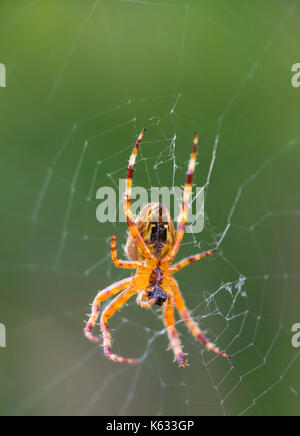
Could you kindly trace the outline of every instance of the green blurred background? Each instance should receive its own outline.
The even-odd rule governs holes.
[[[300,90],[291,86],[291,66],[299,61],[299,1],[175,0],[146,1],[72,0],[0,1],[0,61],[7,67],[7,87],[0,89],[1,120],[0,143],[1,244],[0,249],[1,294],[0,321],[7,327],[7,349],[0,349],[0,414],[79,415],[240,415],[299,415],[300,405],[299,351],[291,347],[292,325],[300,321],[299,306],[299,118]],[[99,224],[96,219],[96,190],[102,186],[116,187],[120,178],[124,178],[130,151],[140,129],[145,126],[149,128],[137,162],[134,183],[144,187],[182,185],[195,129],[200,131],[200,149],[195,184],[202,187],[208,175],[214,143],[219,138],[216,159],[206,197],[206,223],[202,234],[186,235],[179,258],[213,247],[222,239],[218,254],[178,273],[178,280],[188,306],[210,338],[234,356],[230,363],[203,351],[179,322],[178,327],[191,365],[185,369],[175,367],[158,310],[142,310],[132,301],[111,321],[115,351],[128,357],[145,356],[140,367],[127,367],[106,360],[101,350],[83,338],[82,330],[90,304],[98,290],[129,274],[112,266],[109,251],[110,237],[116,230],[119,235],[119,253],[126,240],[126,224]]]

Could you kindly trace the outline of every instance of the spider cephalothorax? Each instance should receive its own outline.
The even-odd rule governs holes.
[[[150,293],[149,291],[148,296],[149,300],[155,299],[154,300],[156,305],[161,306],[167,301],[167,293],[163,291],[163,290],[160,286],[156,285],[155,285],[151,288],[150,289]]]
[[[116,248],[116,241],[117,235],[113,236],[111,247],[113,263],[120,268],[136,269],[136,273],[131,277],[122,280],[99,292],[92,306],[92,312],[85,329],[85,336],[94,342],[100,342],[99,338],[94,336],[92,332],[100,312],[100,303],[116,294],[120,293],[103,311],[100,324],[103,335],[103,343],[105,355],[111,360],[133,364],[141,362],[141,360],[124,358],[111,353],[111,339],[108,327],[108,320],[118,310],[133,296],[137,294],[137,304],[144,308],[148,308],[154,305],[162,306],[165,325],[174,354],[179,366],[187,366],[187,361],[184,355],[179,337],[175,327],[174,306],[185,323],[194,336],[208,349],[226,358],[231,358],[207,339],[194,320],[186,307],[177,282],[172,275],[192,263],[216,252],[215,250],[191,256],[174,265],[172,263],[178,251],[185,231],[192,183],[196,159],[196,152],[198,141],[198,134],[195,135],[193,152],[191,157],[187,174],[182,203],[176,234],[170,214],[167,208],[161,203],[150,203],[145,206],[135,220],[130,208],[133,172],[137,153],[141,140],[145,132],[145,128],[140,135],[131,156],[127,172],[126,196],[124,202],[124,209],[129,229],[126,247],[126,254],[130,261],[122,261],[118,259]]]
[[[162,285],[163,287],[164,274],[162,270],[161,270],[159,266],[157,266],[152,272],[149,279],[148,298],[148,300],[155,300],[155,304],[159,306],[162,306],[167,300],[167,293],[163,290]]]

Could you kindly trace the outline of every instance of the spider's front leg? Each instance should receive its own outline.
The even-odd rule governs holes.
[[[223,352],[211,342],[207,339],[203,332],[200,329],[197,323],[193,320],[189,311],[186,307],[184,300],[179,289],[179,286],[174,278],[170,278],[168,281],[168,284],[172,290],[176,307],[182,319],[185,323],[195,338],[199,340],[208,350],[213,351],[217,354],[228,359],[232,358],[224,352]]]
[[[101,320],[100,324],[103,335],[103,342],[104,352],[107,358],[120,363],[137,364],[142,361],[139,359],[130,359],[121,357],[111,352],[111,338],[108,327],[108,321],[115,313],[117,311],[135,294],[136,294],[136,290],[134,286],[131,286],[114,299],[102,313]]]
[[[175,359],[178,363],[180,367],[188,366],[187,360],[185,359],[184,354],[182,350],[181,344],[176,328],[175,329],[174,304],[169,296],[167,302],[163,305],[164,315],[164,323],[167,330],[171,348],[172,348],[174,353]]]
[[[96,343],[100,343],[100,338],[93,335],[92,332],[99,315],[100,309],[100,304],[112,296],[129,286],[132,280],[132,277],[121,280],[118,282],[99,292],[94,301],[92,305],[92,311],[89,319],[84,330],[85,336],[91,341]]]

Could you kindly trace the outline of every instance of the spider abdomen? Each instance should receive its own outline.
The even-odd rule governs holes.
[[[143,239],[147,245],[151,253],[158,259],[160,259],[166,255],[174,244],[175,238],[175,231],[172,219],[168,210],[162,203],[149,203],[141,211],[136,220],[136,225]],[[143,253],[138,248],[131,233],[129,232],[125,250],[129,259],[136,261],[140,261],[144,259]]]

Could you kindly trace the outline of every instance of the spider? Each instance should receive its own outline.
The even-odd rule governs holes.
[[[103,346],[106,357],[114,361],[131,364],[141,363],[141,359],[124,358],[112,353],[111,346],[111,338],[108,326],[108,320],[132,297],[137,294],[137,304],[143,308],[148,308],[154,305],[162,306],[164,323],[175,358],[179,366],[184,367],[188,365],[175,325],[174,305],[185,324],[197,340],[208,349],[230,360],[230,357],[209,341],[192,318],[190,313],[186,306],[177,282],[172,275],[192,263],[216,252],[216,250],[212,250],[199,254],[193,255],[173,265],[171,265],[180,247],[184,235],[188,213],[193,178],[196,162],[196,155],[199,135],[195,133],[193,150],[190,160],[184,190],[182,204],[176,234],[171,216],[167,208],[161,203],[149,203],[142,210],[136,220],[130,208],[134,167],[139,145],[147,129],[143,129],[132,152],[127,172],[126,194],[124,200],[124,209],[129,230],[125,252],[130,261],[119,260],[116,249],[117,234],[113,236],[111,245],[112,261],[117,268],[137,269],[133,276],[119,281],[99,292],[92,305],[92,312],[84,330],[85,336],[93,342],[99,343],[101,339],[93,335],[93,329],[100,313],[100,304],[112,296],[119,293],[105,309],[102,314],[100,325],[103,336]]]

